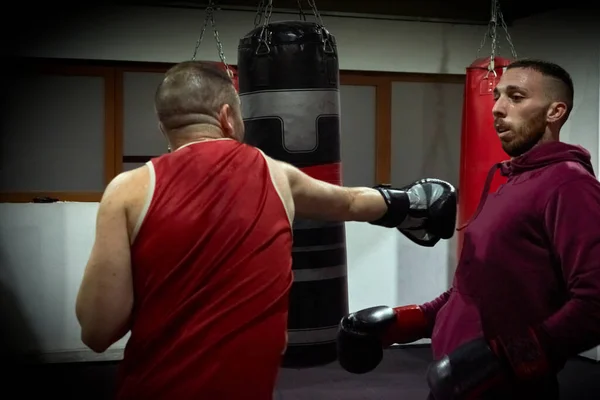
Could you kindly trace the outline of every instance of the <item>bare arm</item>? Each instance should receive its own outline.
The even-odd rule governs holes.
[[[123,185],[123,175],[113,180],[107,187],[99,206],[96,223],[96,238],[84,274],[76,302],[76,313],[81,329],[82,342],[96,352],[103,352],[111,345],[125,335],[129,329],[129,321],[133,303],[133,293],[130,260],[130,246],[126,215],[122,194],[126,189]]]
[[[337,221],[354,221],[367,222],[374,221],[382,217],[387,212],[387,206],[383,197],[376,189],[365,187],[343,187],[325,182],[311,177],[290,164],[279,162],[284,171],[289,183],[296,210],[296,215],[301,218]]]

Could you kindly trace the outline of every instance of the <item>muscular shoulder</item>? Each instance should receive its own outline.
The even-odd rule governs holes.
[[[148,165],[144,165],[135,169],[123,172],[119,174],[109,182],[105,190],[103,196],[103,201],[109,201],[119,205],[128,210],[132,207],[135,207],[144,201],[150,181],[150,174]]]
[[[287,164],[273,159],[262,152],[263,151],[258,150],[264,158],[267,164],[273,185],[275,188],[284,206],[291,222],[293,221],[295,213],[295,209],[293,201],[288,173],[286,170]]]
[[[123,172],[116,176],[107,186],[104,193],[102,201],[105,204],[109,204],[113,210],[125,213],[128,227],[128,232],[133,240],[134,230],[144,206],[150,185],[150,167],[144,166],[128,171]]]

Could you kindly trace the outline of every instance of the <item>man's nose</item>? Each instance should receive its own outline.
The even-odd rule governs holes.
[[[495,102],[493,107],[492,110],[493,116],[496,118],[501,118],[506,116],[505,108],[503,100],[500,98]]]

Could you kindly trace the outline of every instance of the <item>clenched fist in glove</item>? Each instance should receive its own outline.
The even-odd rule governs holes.
[[[484,393],[509,381],[526,381],[542,377],[549,372],[551,363],[546,348],[546,338],[540,330],[529,329],[518,335],[510,337],[499,337],[489,340],[482,338],[465,343],[450,354],[431,364],[427,373],[427,380],[434,400],[451,400],[458,399],[462,400],[477,399]]]
[[[387,213],[379,220],[371,222],[371,224],[389,227],[395,227],[408,238],[421,246],[432,247],[441,239],[449,239],[454,235],[457,213],[457,202],[456,189],[449,183],[440,179],[425,178],[399,189],[394,189],[388,186],[382,185],[376,187],[385,199],[388,207]]]
[[[420,308],[415,305],[392,308],[385,306],[378,306],[365,309],[349,314],[341,320],[338,331],[337,342],[338,361],[345,370],[358,374],[369,372],[375,368],[381,362],[383,355],[383,349],[395,343],[411,343],[428,335],[429,322]]]

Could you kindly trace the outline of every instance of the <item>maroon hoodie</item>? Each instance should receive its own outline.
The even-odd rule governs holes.
[[[548,338],[551,352],[563,360],[600,344],[600,182],[595,178],[588,151],[580,147],[560,142],[554,142],[536,146],[527,153],[508,162],[497,164],[491,170],[478,208],[466,227],[462,252],[451,289],[436,299],[421,306],[434,325],[431,334],[434,358],[439,359],[466,341],[483,336],[490,338],[500,335],[510,335],[527,327],[541,328]],[[498,169],[509,179],[494,193],[488,193],[489,183]],[[558,370],[563,365],[554,365]]]

